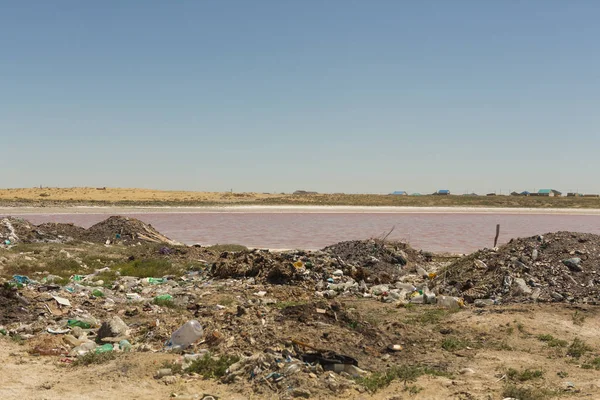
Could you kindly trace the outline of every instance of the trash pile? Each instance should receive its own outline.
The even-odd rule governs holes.
[[[87,229],[67,223],[44,223],[37,226],[22,218],[6,217],[0,219],[0,244],[9,245],[19,243],[65,243],[75,241],[98,243],[112,243],[135,244],[140,242],[159,243],[164,243],[172,245],[178,245],[178,243],[164,236],[151,226],[137,219],[119,216],[112,216],[107,219],[98,223]]]
[[[600,303],[600,236],[592,234],[567,232],[558,232],[526,238],[513,239],[507,244],[496,249],[484,249],[462,258],[439,271],[431,286],[434,291],[464,298],[467,303],[528,302],[573,302],[595,304]]]

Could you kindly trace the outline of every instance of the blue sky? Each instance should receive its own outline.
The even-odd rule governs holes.
[[[600,193],[600,44],[600,2],[594,0],[418,1],[385,0],[221,1],[0,1],[0,142],[3,170],[0,187],[61,186],[106,186],[219,191],[223,190],[280,192],[304,189],[325,192],[389,192],[397,189],[426,192],[441,188],[482,192],[534,189],[544,187]]]

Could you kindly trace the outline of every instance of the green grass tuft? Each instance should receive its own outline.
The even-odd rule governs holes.
[[[225,355],[218,357],[213,357],[209,354],[206,354],[205,356],[194,361],[192,363],[189,367],[185,369],[185,372],[190,373],[196,373],[207,379],[212,379],[219,378],[225,375],[226,371],[230,366],[239,361],[239,357],[235,356]]]
[[[578,338],[575,338],[571,344],[569,346],[567,351],[567,355],[575,358],[579,358],[587,352],[592,350],[592,348],[585,343],[585,342]]]
[[[519,371],[513,368],[509,368],[506,373],[507,379],[511,381],[524,382],[531,380],[542,378],[544,374],[544,370],[538,370],[526,369]]]
[[[423,366],[395,366],[383,372],[375,372],[366,377],[357,378],[356,382],[366,388],[368,391],[373,393],[390,385],[395,380],[401,381],[406,385],[407,383],[416,381],[420,376],[424,375],[439,376],[452,377],[451,374],[444,371]]]

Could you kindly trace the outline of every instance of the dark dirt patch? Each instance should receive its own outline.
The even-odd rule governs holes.
[[[5,287],[0,287],[0,325],[7,325],[16,322],[29,320],[33,317],[27,309],[24,299],[21,299],[17,291],[13,289]]]

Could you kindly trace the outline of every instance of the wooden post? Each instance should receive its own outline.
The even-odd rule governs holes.
[[[497,224],[496,227],[496,233],[494,241],[494,248],[496,247],[498,240],[500,232],[500,224]]]

